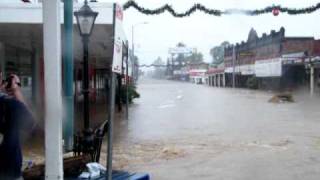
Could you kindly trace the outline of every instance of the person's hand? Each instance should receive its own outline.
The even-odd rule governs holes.
[[[25,103],[24,97],[23,97],[20,86],[21,86],[20,80],[18,76],[14,74],[11,74],[10,77],[11,82],[11,86],[10,87],[6,87],[8,86],[8,82],[4,83],[4,86],[3,84],[6,93],[10,96],[14,97],[15,98],[23,103]]]
[[[10,82],[11,86],[10,87],[6,87],[6,90],[8,94],[12,96],[17,96],[15,95],[21,92],[20,87],[20,80],[18,76],[14,74],[11,74],[10,76],[11,84]]]

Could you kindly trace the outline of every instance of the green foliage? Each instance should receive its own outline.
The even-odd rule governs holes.
[[[200,52],[192,52],[192,54],[182,54],[182,53],[177,55],[175,59],[176,63],[177,61],[179,65],[188,64],[193,64],[202,63],[203,61],[203,54]],[[182,42],[180,42],[175,46],[178,47],[187,47],[187,45]]]
[[[180,42],[175,46],[180,47],[186,47],[186,45],[182,42]]]
[[[210,54],[212,57],[212,64],[217,65],[223,62],[224,60],[224,48],[230,45],[230,43],[226,41],[222,42],[219,46],[216,46],[211,49],[210,50]]]
[[[160,58],[162,57],[158,57],[153,63],[153,65],[155,65],[153,72],[153,78],[161,79],[165,78],[166,69],[165,64],[165,62]]]
[[[160,58],[162,57],[158,57],[153,63],[155,65],[165,65],[165,62]]]
[[[201,53],[195,52],[194,51],[191,55],[185,58],[188,64],[189,63],[194,64],[203,62],[203,54]]]
[[[247,87],[251,89],[258,89],[258,81],[256,77],[255,76],[248,78],[248,79],[246,83]]]
[[[140,98],[140,94],[137,92],[136,88],[137,87],[133,85],[129,85],[128,90],[128,100],[130,105],[133,101],[133,99],[138,98]],[[121,93],[121,99],[122,103],[126,103],[127,93],[127,91],[126,86],[122,86]]]

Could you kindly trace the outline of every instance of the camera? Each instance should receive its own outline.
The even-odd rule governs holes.
[[[7,77],[5,81],[7,84],[5,88],[8,89],[10,89],[12,86],[12,81],[14,77],[12,76],[8,76],[10,77]]]

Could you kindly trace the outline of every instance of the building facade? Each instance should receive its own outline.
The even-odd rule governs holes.
[[[233,86],[233,78],[236,87],[248,87],[248,81],[255,79],[258,88],[279,89],[292,89],[304,85],[313,84],[309,82],[315,78],[315,82],[319,76],[318,64],[319,54],[319,40],[316,40],[312,37],[285,37],[285,28],[281,28],[278,32],[272,30],[268,36],[265,32],[262,37],[258,37],[257,32],[253,29],[250,30],[248,38],[246,42],[243,41],[225,48],[225,54],[224,58],[225,66],[225,72],[226,86]],[[312,78],[310,75],[310,71],[314,71]]]

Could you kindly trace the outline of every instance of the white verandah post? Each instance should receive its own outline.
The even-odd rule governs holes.
[[[314,76],[315,78],[314,73],[315,75],[314,71],[314,67],[312,64],[310,67],[310,95],[312,96],[314,93],[314,78],[315,80]]]
[[[63,179],[63,167],[62,140],[62,105],[61,82],[61,42],[60,9],[60,0],[43,0],[43,34],[44,56],[44,68],[45,90],[45,160],[45,179]]]
[[[215,74],[214,77],[215,82],[213,83],[215,83],[215,87],[218,87],[218,81],[217,74]]]

